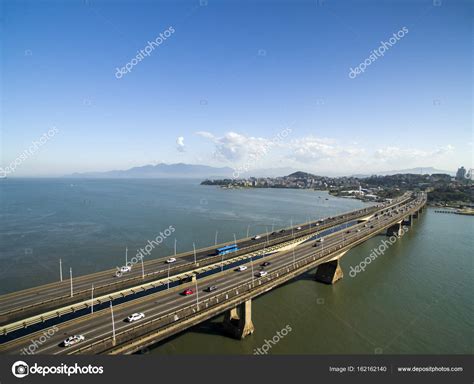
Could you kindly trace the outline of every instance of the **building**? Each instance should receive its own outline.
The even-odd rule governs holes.
[[[457,171],[456,175],[456,179],[459,180],[464,180],[466,175],[466,170],[462,165]]]

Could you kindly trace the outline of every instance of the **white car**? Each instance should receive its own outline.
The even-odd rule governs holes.
[[[256,236],[252,238],[255,240],[257,240],[261,238],[261,236],[260,235],[256,235]]]
[[[262,277],[266,276],[268,273],[267,271],[259,271],[257,274],[257,276]]]
[[[299,226],[295,229],[297,230],[301,230],[302,229],[301,226]]]
[[[133,314],[127,317],[126,321],[130,323],[141,319],[145,317],[145,314],[143,313],[133,313]]]
[[[238,271],[243,271],[247,270],[247,266],[243,265],[242,265],[238,267]]]
[[[131,266],[123,266],[120,268],[120,272],[122,273],[125,273],[131,271]]]
[[[85,337],[82,335],[74,335],[69,337],[63,341],[64,346],[67,347],[74,345],[80,342],[85,340]]]
[[[172,257],[170,259],[169,257],[166,261],[166,263],[172,263],[176,262],[176,258]]]

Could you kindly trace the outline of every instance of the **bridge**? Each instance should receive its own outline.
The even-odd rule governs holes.
[[[46,338],[34,352],[50,354],[128,354],[133,353],[211,318],[224,314],[223,329],[233,337],[242,338],[254,332],[251,313],[252,299],[281,285],[310,270],[316,269],[315,280],[332,285],[344,276],[339,261],[350,249],[378,234],[384,233],[390,236],[400,236],[404,225],[410,226],[423,210],[426,203],[426,194],[406,194],[391,202],[288,228],[278,233],[261,235],[258,239],[245,238],[238,241],[240,251],[225,255],[215,255],[216,246],[176,255],[177,265],[164,267],[163,260],[147,261],[141,269],[136,265],[125,279],[114,276],[115,269],[77,278],[74,284],[76,288],[71,296],[70,281],[58,282],[35,288],[1,296],[0,353],[18,354],[27,351],[33,341]],[[71,347],[63,347],[62,342],[67,336],[84,334],[85,340]],[[123,320],[133,312],[145,313],[146,317],[136,322],[128,323]],[[180,295],[183,289],[193,289],[193,294],[186,296]],[[90,286],[93,282],[96,295],[92,298]],[[246,266],[246,270],[235,272],[236,266]],[[217,287],[209,292],[208,287]]]

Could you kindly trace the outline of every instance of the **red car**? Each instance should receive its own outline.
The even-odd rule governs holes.
[[[183,295],[188,296],[186,295],[190,295],[194,293],[192,289],[187,289],[183,291],[182,294]]]

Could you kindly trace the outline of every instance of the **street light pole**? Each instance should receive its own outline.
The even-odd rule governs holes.
[[[113,345],[117,344],[116,343],[115,327],[114,316],[112,302],[111,300],[110,303],[111,317],[112,325],[113,341]]]
[[[253,262],[253,258],[251,255],[250,259],[251,257],[251,265],[252,281],[252,288],[254,285],[254,273]]]
[[[73,297],[73,287],[72,272],[72,268],[70,268],[70,296]]]
[[[196,302],[197,310],[199,310],[199,293],[198,288],[197,277],[195,280],[196,297]]]
[[[143,257],[141,257],[140,260],[141,260],[142,274],[142,278],[143,280],[145,276],[144,272],[144,268]]]
[[[218,230],[216,230],[215,237],[215,245],[217,245],[217,242]]]
[[[125,266],[127,266],[128,262],[128,247],[126,247],[126,252],[125,257],[126,261]]]
[[[236,242],[236,237],[235,233],[233,234],[234,238],[234,245],[236,245],[237,241]]]
[[[174,246],[174,256],[176,256],[177,250],[177,239],[175,239]]]
[[[170,264],[168,264],[168,275],[167,284],[167,288],[169,291],[169,287],[170,271]]]
[[[246,236],[248,239],[249,235],[250,223],[247,228],[247,232]]]
[[[60,271],[60,282],[64,281],[63,280],[62,267],[62,261],[60,257],[59,261]]]
[[[193,247],[194,259],[194,263],[197,264],[196,253],[195,244],[193,241]]]
[[[91,312],[93,315],[94,299],[94,286],[92,283],[91,296]]]

